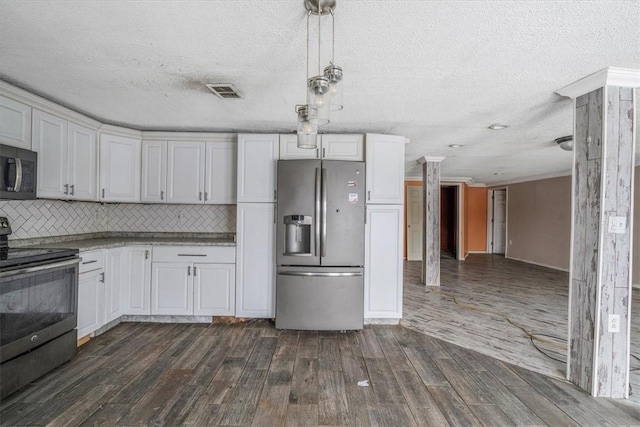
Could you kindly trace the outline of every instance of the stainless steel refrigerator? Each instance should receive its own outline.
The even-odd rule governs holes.
[[[324,330],[348,330],[361,329],[363,325],[364,279],[363,275],[364,255],[365,199],[365,162],[306,160],[280,160],[278,164],[277,246],[276,251],[277,274],[276,283],[276,329]]]

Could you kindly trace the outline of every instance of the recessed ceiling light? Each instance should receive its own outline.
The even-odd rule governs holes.
[[[459,144],[452,144],[448,145],[448,147],[453,148],[460,148],[464,146],[465,145]]]
[[[498,172],[496,172],[494,173],[492,174],[496,176],[503,175],[503,173]]]
[[[491,124],[488,128],[492,130],[500,130],[505,129],[509,126],[503,124],[497,123]]]

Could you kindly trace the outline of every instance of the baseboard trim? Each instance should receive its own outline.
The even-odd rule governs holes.
[[[367,325],[397,325],[401,322],[399,318],[365,318],[364,320],[364,324]]]
[[[553,269],[558,271],[569,272],[569,269],[566,269],[542,263],[539,263],[528,260],[505,256],[506,259],[508,259],[522,262],[539,266],[548,268]]]

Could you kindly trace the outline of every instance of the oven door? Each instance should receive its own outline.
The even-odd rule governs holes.
[[[23,200],[36,198],[37,153],[35,152],[5,145],[0,145],[0,199],[19,199]]]
[[[52,339],[76,328],[77,316],[78,265],[80,259],[76,257],[65,261],[49,262],[41,265],[0,272],[0,364],[41,345]]]

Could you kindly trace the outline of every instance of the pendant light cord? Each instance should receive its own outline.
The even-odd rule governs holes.
[[[334,10],[330,8],[330,13],[332,17],[332,50],[331,61],[331,65],[335,65],[334,59],[335,51],[335,19]]]
[[[310,46],[309,27],[310,21],[311,11],[307,11],[307,27],[306,40],[307,44],[306,49],[307,47],[307,52],[306,75],[305,88],[307,88],[307,86],[309,79],[309,74],[310,52]],[[306,94],[306,105],[308,106],[310,101],[310,97],[309,90],[307,89],[305,90]]]
[[[318,0],[318,53],[318,76],[322,75],[321,74],[321,20],[322,10],[320,4],[320,0]]]

